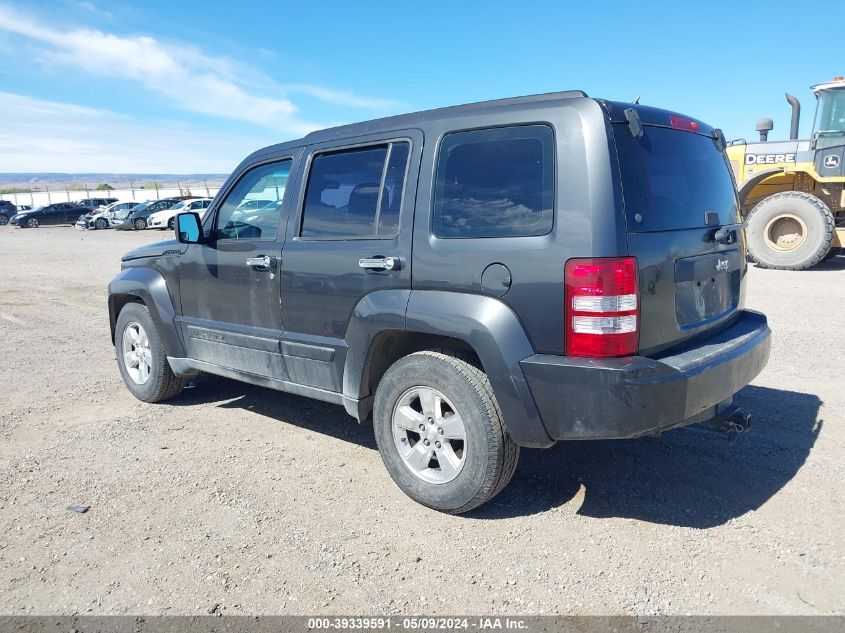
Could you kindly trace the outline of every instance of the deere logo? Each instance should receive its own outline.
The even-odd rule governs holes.
[[[782,153],[778,154],[747,154],[745,157],[745,165],[765,164],[788,163],[788,162],[792,163],[796,162],[795,153]]]
[[[823,163],[825,168],[834,168],[838,167],[840,163],[840,159],[838,155],[833,154],[825,156]]]

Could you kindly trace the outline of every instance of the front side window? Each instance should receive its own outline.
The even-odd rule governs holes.
[[[439,150],[434,194],[433,227],[435,236],[443,238],[483,238],[545,235],[551,231],[553,223],[554,177],[554,135],[548,125],[528,125],[453,133],[444,137]]]
[[[216,235],[218,239],[272,239],[276,237],[280,218],[280,212],[293,160],[288,159],[255,167],[246,173],[238,182],[220,206],[216,221]],[[258,200],[262,201],[259,206],[252,203]]]
[[[300,236],[315,239],[372,238],[393,238],[399,233],[399,216],[410,147],[406,141],[320,154],[313,159],[307,184]]]

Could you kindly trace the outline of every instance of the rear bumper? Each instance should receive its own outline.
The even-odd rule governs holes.
[[[534,355],[519,362],[549,436],[556,440],[631,438],[709,419],[715,415],[717,405],[729,402],[733,395],[757,376],[766,364],[769,356],[771,333],[764,314],[744,310],[737,321],[726,330],[689,348],[656,358],[634,357],[611,359],[593,359],[543,355]]]

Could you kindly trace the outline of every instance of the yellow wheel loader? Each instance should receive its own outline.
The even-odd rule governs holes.
[[[832,81],[811,86],[818,102],[811,139],[798,140],[800,102],[788,93],[786,97],[793,109],[789,141],[768,141],[768,135],[773,128],[772,119],[761,118],[756,125],[760,141],[749,143],[742,139],[730,142],[727,151],[737,185],[743,217],[747,222],[746,232],[749,255],[759,265],[766,268],[798,270],[806,269],[835,254],[837,249],[845,246],[845,77],[836,77]]]

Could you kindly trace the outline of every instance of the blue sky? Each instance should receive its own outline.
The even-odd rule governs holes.
[[[845,55],[827,30],[845,22],[845,3],[822,0],[801,4],[775,1],[651,2],[413,2],[183,2],[103,0],[52,0],[48,2],[0,2],[0,172],[59,171],[174,172],[228,172],[252,149],[299,136],[312,129],[409,111],[486,99],[575,88],[609,99],[631,100],[688,113],[725,130],[727,136],[753,138],[755,119],[765,115],[775,119],[774,139],[787,137],[790,111],[782,93],[789,91],[803,102],[802,135],[809,134],[815,103],[809,86],[845,73]],[[822,33],[815,43],[808,35]]]

